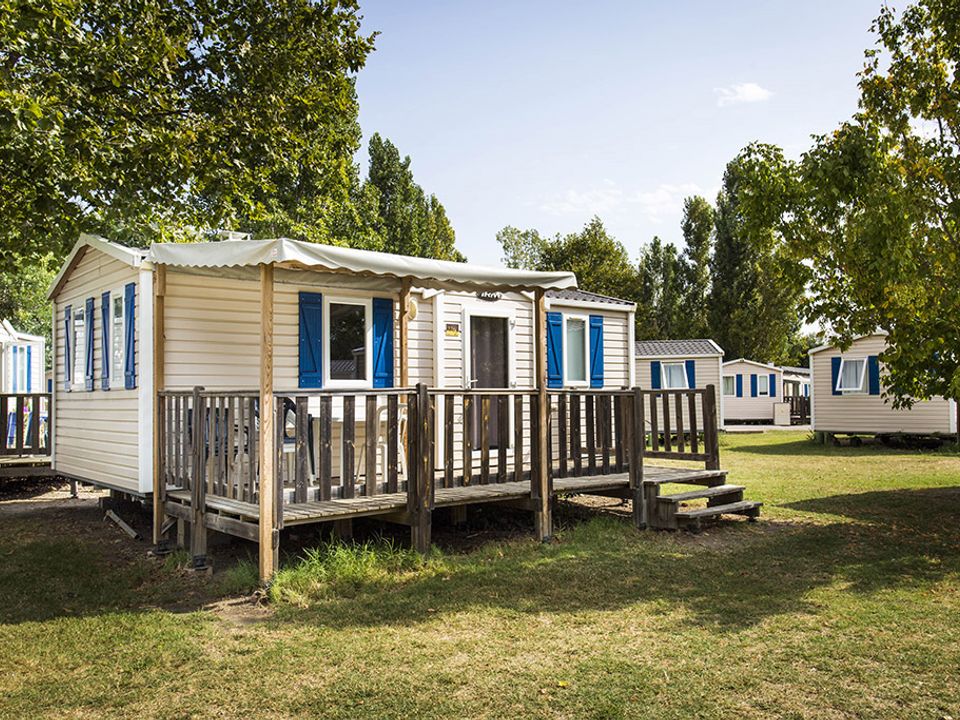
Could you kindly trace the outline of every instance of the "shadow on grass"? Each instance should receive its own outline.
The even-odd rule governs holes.
[[[932,456],[957,457],[957,452],[954,445],[945,445],[938,449],[898,448],[878,444],[866,444],[859,447],[826,445],[817,443],[810,439],[801,439],[767,444],[737,445],[726,445],[721,448],[723,452],[753,454],[774,457],[782,456],[825,457],[855,457],[900,456],[905,457]]]
[[[407,625],[449,614],[479,610],[524,614],[608,611],[631,613],[682,612],[682,622],[732,631],[752,626],[773,615],[819,611],[811,592],[829,585],[862,594],[935,583],[951,573],[960,572],[960,488],[874,492],[804,501],[787,506],[795,510],[843,518],[833,522],[792,522],[728,523],[701,536],[634,531],[627,521],[602,516],[567,528],[559,542],[546,546],[527,540],[488,544],[469,554],[446,557],[440,571],[361,586],[352,597],[323,597],[308,611],[281,605],[274,623],[342,628]],[[174,599],[183,600],[183,583],[136,563],[112,571],[79,539],[69,539],[16,544],[0,542],[0,621],[7,623],[110,612],[153,610]],[[651,610],[639,610],[636,604],[650,604]]]

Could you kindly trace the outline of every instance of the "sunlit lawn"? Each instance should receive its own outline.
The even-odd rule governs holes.
[[[839,717],[960,718],[960,458],[957,454],[817,446],[799,432],[731,436],[724,441],[723,464],[765,507],[760,523],[727,522],[700,535],[636,532],[625,519],[604,515],[582,523],[565,519],[557,544],[541,546],[525,535],[508,542],[491,542],[468,554],[439,553],[424,564],[402,551],[327,551],[281,577],[269,612],[246,608],[194,610],[240,576],[198,580],[144,559],[117,563],[89,538],[59,532],[57,526],[38,527],[37,517],[4,521],[0,541],[0,717],[287,717],[296,716],[404,718],[513,717]]]

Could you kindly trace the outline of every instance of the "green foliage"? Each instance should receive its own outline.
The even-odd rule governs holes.
[[[354,77],[373,48],[373,37],[361,35],[356,0],[282,0],[217,0],[213,2],[40,0],[7,4],[0,14],[0,150],[0,266],[9,270],[16,254],[31,256],[51,252],[60,258],[82,231],[99,232],[126,242],[196,237],[196,228],[221,227],[324,241],[336,241],[330,230],[350,204],[352,157],[360,142]]]
[[[506,226],[497,233],[496,240],[501,246],[503,254],[502,259],[507,268],[520,269],[536,269],[542,266],[544,252],[546,245],[551,241],[542,237],[536,229],[521,230],[512,226]]]
[[[380,249],[397,254],[463,262],[467,259],[455,248],[455,234],[443,206],[434,195],[427,196],[422,188],[414,180],[409,156],[402,157],[393,143],[375,133],[370,140],[368,178],[362,191],[371,204],[376,196],[375,226],[381,237]]]
[[[788,253],[784,237],[784,219],[801,194],[795,166],[784,158],[781,150],[775,146],[753,143],[727,165],[717,202],[715,248],[711,264],[712,284],[709,305],[710,326],[713,337],[725,351],[728,358],[744,357],[774,363],[783,363],[789,359],[790,346],[799,328],[798,308],[803,289],[803,266]]]
[[[46,294],[57,270],[57,264],[52,254],[47,254],[38,258],[27,258],[13,253],[13,268],[0,273],[0,319],[8,319],[16,330],[30,334],[45,336],[48,356],[51,349],[51,313],[46,298]]]
[[[686,268],[674,245],[663,242],[656,236],[651,243],[642,248],[639,261],[636,299],[637,305],[637,337],[641,339],[676,339],[681,336],[681,325],[685,325],[683,318],[683,304],[686,293]]]
[[[876,47],[867,51],[865,67],[860,75],[861,111],[830,135],[820,136],[800,163],[807,195],[802,209],[792,223],[795,252],[811,260],[811,315],[823,319],[844,343],[856,335],[882,329],[889,333],[889,347],[882,357],[890,375],[885,380],[897,406],[937,394],[960,399],[960,226],[960,77],[955,70],[960,62],[960,26],[956,3],[945,0],[923,0],[907,7],[900,15],[885,6],[872,27],[877,39]]]
[[[685,199],[681,226],[685,245],[683,257],[684,292],[682,302],[682,311],[677,323],[680,325],[678,336],[693,338],[708,337],[710,333],[708,310],[711,284],[710,265],[715,220],[713,208],[704,197],[694,196]]]

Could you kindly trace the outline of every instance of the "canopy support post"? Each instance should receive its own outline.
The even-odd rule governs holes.
[[[273,384],[274,267],[270,264],[260,264],[260,271],[260,364],[259,387],[260,400],[259,425],[259,574],[261,583],[269,583],[277,568],[279,557],[279,532],[276,514],[277,506],[276,440]]]
[[[549,421],[549,397],[547,391],[547,368],[546,313],[545,294],[543,289],[537,289],[535,296],[535,362],[538,422],[537,426],[538,436],[536,444],[537,454],[536,470],[537,474],[531,498],[534,506],[536,533],[542,542],[548,542],[552,536],[552,518],[550,476],[548,444],[550,440]]]

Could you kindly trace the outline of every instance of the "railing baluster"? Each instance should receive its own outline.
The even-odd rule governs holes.
[[[569,440],[567,430],[567,397],[565,393],[561,393],[558,398],[558,458],[559,462],[558,473],[558,477],[563,478],[567,476],[568,472],[568,456],[567,449]]]
[[[462,424],[463,428],[463,477],[462,486],[468,486],[472,484],[473,476],[472,468],[473,454],[473,433],[474,419],[473,415],[474,401],[474,397],[469,394],[465,394],[463,400],[463,420]]]
[[[662,418],[663,426],[663,442],[665,451],[670,452],[672,449],[672,443],[670,419],[670,403],[669,401],[670,395],[669,391],[664,391],[662,394],[663,414]]]
[[[364,462],[365,484],[365,496],[371,496],[377,494],[378,490],[377,485],[378,472],[377,465],[377,438],[379,426],[377,414],[377,394],[371,394],[366,396],[365,419],[365,458]]]
[[[625,422],[625,414],[623,398],[619,393],[614,398],[614,413],[615,429],[613,438],[613,442],[615,450],[615,473],[621,473],[625,472],[624,451],[628,441]]]
[[[297,396],[295,402],[295,462],[294,503],[302,503],[307,501],[308,487],[309,453],[308,432],[308,398],[304,396]]]
[[[570,399],[571,406],[570,410],[571,434],[571,444],[573,460],[574,474],[578,476],[583,475],[582,445],[581,434],[582,421],[581,414],[581,399],[579,394],[573,394]]]
[[[697,454],[699,450],[699,445],[697,411],[697,391],[691,391],[688,396],[690,443],[691,452]]]
[[[685,452],[686,442],[684,429],[683,404],[682,400],[686,392],[678,392],[674,399],[676,417],[677,447],[679,452]]]
[[[653,452],[658,451],[660,446],[659,425],[659,421],[657,409],[657,394],[651,394],[646,396],[650,398],[650,417],[651,439],[651,448]]]
[[[454,420],[454,404],[455,398],[453,394],[444,395],[444,488],[450,488],[454,486],[454,449],[455,445],[454,440],[455,427]]]
[[[523,394],[518,394],[514,396],[514,430],[513,453],[513,482],[521,482],[523,478],[523,451],[524,447],[523,436],[524,421],[523,420]]]
[[[342,461],[341,496],[345,498],[353,498],[355,494],[355,480],[354,476],[355,466],[355,395],[346,395],[343,399],[343,422],[341,443],[342,449],[341,453]]]
[[[332,496],[332,457],[333,453],[332,436],[332,397],[323,395],[320,399],[319,412],[319,443],[320,447],[319,468],[319,498],[323,501],[330,500]]]
[[[500,394],[497,398],[497,483],[503,483],[507,481],[507,456],[509,445],[509,396]]]
[[[599,427],[602,451],[601,468],[602,475],[610,474],[611,429],[611,404],[609,395],[602,395],[598,397],[599,406],[601,409]]]
[[[399,398],[395,395],[389,395],[387,402],[388,411],[387,424],[387,493],[394,493],[398,491],[398,470],[399,420]]]
[[[15,447],[17,455],[24,455],[24,395],[16,395],[16,419],[15,424],[16,428],[15,435]]]
[[[481,484],[489,484],[490,478],[490,397],[486,395],[481,395],[481,402],[480,433],[481,443]]]
[[[597,470],[596,455],[596,434],[595,401],[594,396],[587,394],[585,398],[588,464],[588,472],[591,476],[596,475]]]

